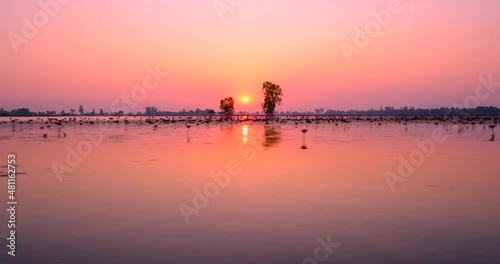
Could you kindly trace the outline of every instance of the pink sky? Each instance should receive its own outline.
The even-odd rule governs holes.
[[[147,74],[146,67],[159,67],[169,74],[157,88],[149,91],[131,112],[144,111],[144,106],[154,105],[163,110],[202,108],[218,109],[219,100],[232,95],[237,101],[236,110],[256,111],[260,109],[262,82],[269,81],[279,84],[284,90],[284,105],[277,110],[309,111],[319,107],[337,109],[367,109],[390,105],[397,106],[435,107],[462,104],[466,97],[472,95],[479,84],[478,77],[491,75],[500,82],[500,22],[498,18],[500,2],[493,0],[468,1],[464,0],[400,0],[403,12],[393,15],[390,23],[371,39],[370,44],[347,61],[340,47],[343,42],[353,44],[354,29],[375,21],[370,12],[386,9],[390,0],[348,0],[284,1],[243,0],[220,18],[211,0],[160,1],[99,0],[73,1],[60,5],[58,10],[38,32],[15,50],[9,38],[9,32],[22,36],[23,16],[32,21],[33,15],[44,10],[37,0],[5,0],[0,2],[0,54],[4,66],[0,70],[0,107],[7,109],[26,107],[36,111],[77,109],[80,104],[88,111],[101,108],[110,112],[112,103],[138,86]],[[500,106],[500,97],[497,91],[479,104]],[[250,104],[242,105],[239,99],[245,95],[251,98]]]

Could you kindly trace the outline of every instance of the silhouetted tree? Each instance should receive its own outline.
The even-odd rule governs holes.
[[[79,106],[79,111],[80,115],[83,115],[84,114],[84,110],[82,105]]]
[[[146,107],[146,115],[155,115],[159,112],[158,111],[157,107],[153,106],[150,106]]]
[[[320,115],[324,113],[325,110],[322,108],[317,108],[319,109],[315,109],[316,114]]]
[[[232,97],[228,97],[221,100],[220,103],[221,114],[228,115],[232,115],[234,112],[234,100]]]
[[[281,105],[282,103],[282,98],[283,94],[282,90],[279,85],[274,84],[270,82],[265,82],[263,85],[262,89],[264,97],[264,101],[262,104],[262,108],[264,113],[272,116],[274,113],[277,105]]]
[[[11,110],[11,115],[24,116],[31,115],[31,113],[29,109],[30,108],[17,108],[19,109],[15,109]]]

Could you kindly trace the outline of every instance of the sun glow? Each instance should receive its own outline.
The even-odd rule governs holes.
[[[250,100],[249,97],[245,96],[243,97],[242,97],[241,101],[245,104],[249,103]]]

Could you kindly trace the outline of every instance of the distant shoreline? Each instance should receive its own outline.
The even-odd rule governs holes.
[[[19,117],[43,117],[64,118],[71,117],[69,118],[100,117],[107,118],[111,117],[115,118],[128,117],[144,117],[148,118],[163,117],[192,117],[219,118],[242,117],[338,117],[342,116],[357,117],[403,117],[437,117],[441,116],[468,117],[500,117],[500,114],[459,114],[455,113],[453,114],[277,114],[270,116],[263,114],[244,114],[222,115],[16,115],[0,116],[0,118]]]
[[[398,108],[387,106],[379,109],[361,110],[339,110],[318,108],[313,111],[276,111],[273,116],[277,117],[298,116],[310,117],[319,116],[420,116],[500,116],[500,108],[493,106],[479,106],[475,108],[444,107],[436,108],[424,108],[404,107]],[[210,109],[203,110],[198,108],[195,110],[185,110],[177,112],[157,110],[157,107],[146,107],[146,112],[126,113],[122,111],[116,112],[104,112],[101,108],[98,113],[94,110],[88,113],[81,111],[78,115],[73,109],[69,112],[62,111],[60,112],[53,111],[37,112],[33,112],[28,108],[23,108],[13,109],[9,111],[0,108],[0,117],[46,117],[87,117],[114,116],[133,117],[137,116],[146,117],[153,116],[184,117],[188,116],[207,117],[223,117],[232,116],[236,117],[247,116],[263,117],[268,116],[262,112],[256,112],[250,113],[241,111],[226,115]]]

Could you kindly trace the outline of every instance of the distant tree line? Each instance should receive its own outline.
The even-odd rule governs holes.
[[[61,112],[46,110],[48,111],[43,111],[33,112],[28,108],[23,108],[13,109],[9,111],[5,110],[2,108],[0,108],[0,116],[76,116],[74,108],[67,112],[64,110],[59,111]],[[89,116],[95,116],[99,115],[103,116],[105,115],[109,115],[109,113],[105,113],[102,108],[100,110],[98,114],[94,109],[89,113],[84,113],[82,108],[80,108],[80,115]]]
[[[464,115],[500,115],[500,108],[492,106],[481,106],[474,108],[450,108],[446,107],[436,108],[421,108],[407,107],[397,108],[388,106],[380,109],[360,110],[338,110],[318,108],[313,111],[299,112],[301,111],[283,111],[274,113],[280,115],[366,115],[381,116],[385,115],[389,116],[400,115]],[[189,110],[183,109],[179,111],[160,111],[156,106],[149,106],[145,108],[145,112],[125,113],[122,111],[109,113],[105,112],[101,108],[99,112],[92,110],[89,114],[79,110],[81,116],[119,116],[123,115],[132,116],[200,116],[213,115],[218,114],[212,109],[207,109],[203,110],[198,108],[194,110]],[[9,111],[0,107],[0,116],[77,116],[73,108],[68,113],[64,110],[59,112],[53,111],[45,111],[33,112],[28,108],[23,108],[13,109]],[[240,111],[238,114],[262,114],[262,112],[256,112],[252,113]],[[234,109],[230,107],[228,109],[230,114],[233,114]],[[223,110],[220,114],[225,114]]]
[[[433,108],[423,108],[407,107],[397,108],[388,106],[377,110],[372,109],[368,110],[347,110],[349,111],[333,110],[331,109],[324,111],[324,114],[329,115],[392,115],[390,116],[399,115],[467,115],[500,115],[500,108],[492,106],[481,106],[474,108],[457,108],[453,107],[451,108],[447,107]],[[314,114],[319,114],[319,112],[322,112],[321,109],[316,109]]]
[[[91,112],[87,113],[83,111],[83,108],[79,107],[79,114],[76,114],[74,109],[71,109],[68,113],[66,110],[56,111],[37,111],[39,112],[32,111],[28,108],[23,108],[13,109],[9,111],[2,108],[0,108],[0,116],[125,116],[123,115],[132,116],[152,116],[156,115],[163,116],[174,115],[178,116],[203,115],[212,115],[217,113],[211,109],[206,109],[204,110],[197,108],[194,110],[189,110],[183,109],[177,112],[173,111],[160,111],[157,107],[153,106],[149,106],[145,108],[145,112],[141,112],[131,113],[133,112],[125,113],[123,111],[113,112],[104,112],[102,107],[98,113],[93,109]]]

